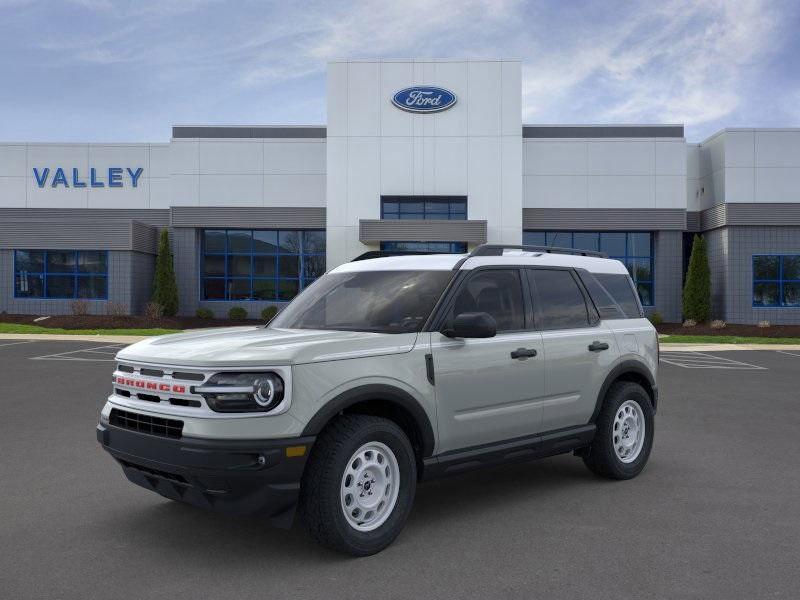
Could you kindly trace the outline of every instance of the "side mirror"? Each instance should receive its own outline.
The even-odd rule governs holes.
[[[440,332],[447,337],[456,338],[489,338],[495,336],[497,327],[495,319],[487,313],[483,312],[468,312],[458,314],[453,321],[453,326]]]

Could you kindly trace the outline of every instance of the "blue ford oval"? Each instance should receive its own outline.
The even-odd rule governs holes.
[[[450,108],[456,103],[457,99],[454,93],[446,89],[433,86],[415,86],[403,89],[395,93],[392,99],[392,103],[397,107],[406,111],[418,113],[430,113],[439,112]]]

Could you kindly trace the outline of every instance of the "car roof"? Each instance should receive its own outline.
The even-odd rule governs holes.
[[[459,267],[460,270],[468,270],[485,266],[518,266],[522,265],[539,266],[551,266],[581,268],[594,273],[629,274],[626,268],[619,260],[597,257],[532,251],[506,250],[502,256],[470,256],[462,254],[407,255],[369,259],[346,263],[335,268],[330,272],[335,273],[370,271],[412,270],[453,270],[460,261],[465,260]]]

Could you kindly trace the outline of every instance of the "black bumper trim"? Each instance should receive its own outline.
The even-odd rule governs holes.
[[[301,477],[316,436],[263,440],[201,440],[192,438],[170,439],[134,432],[101,422],[96,429],[98,443],[117,460],[127,478],[134,483],[168,498],[231,515],[255,515],[270,518],[275,525],[287,527],[291,525],[299,493]],[[286,447],[306,446],[302,456],[286,457]]]

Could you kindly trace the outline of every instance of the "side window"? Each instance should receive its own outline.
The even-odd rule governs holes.
[[[520,330],[525,328],[523,295],[519,271],[514,269],[493,270],[479,271],[472,275],[458,293],[451,311],[448,317],[448,322],[452,323],[453,318],[459,314],[466,312],[486,312],[496,320],[498,332]]]
[[[579,271],[578,275],[586,288],[598,311],[601,317],[605,319],[626,319],[626,314],[616,301],[611,297],[609,292],[598,281],[592,273]]]
[[[589,326],[589,319],[585,299],[577,283],[569,271],[532,269],[527,272],[535,285],[538,295],[539,306],[542,319],[541,329],[562,329],[581,328]]]
[[[596,273],[595,277],[617,303],[628,318],[638,318],[642,317],[642,312],[637,297],[634,292],[630,279],[627,275],[621,274],[610,274]]]

